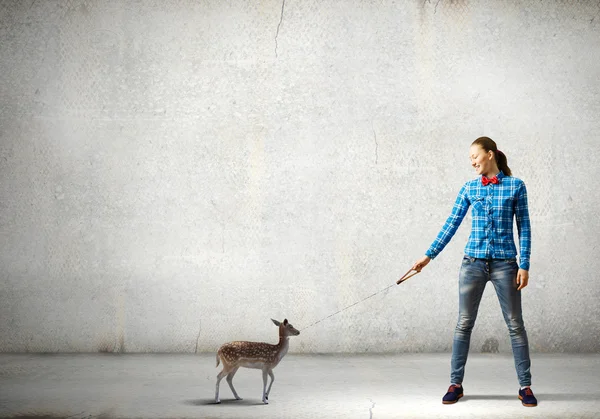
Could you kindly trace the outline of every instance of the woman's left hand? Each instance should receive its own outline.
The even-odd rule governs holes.
[[[528,285],[529,275],[528,271],[523,269],[519,269],[517,275],[516,282],[518,286],[517,290],[519,291]]]

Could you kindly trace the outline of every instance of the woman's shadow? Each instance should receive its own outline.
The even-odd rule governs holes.
[[[600,393],[535,393],[538,403],[544,402],[563,401],[596,401],[600,400]],[[516,394],[514,395],[465,395],[460,402],[472,400],[513,400],[518,398]]]

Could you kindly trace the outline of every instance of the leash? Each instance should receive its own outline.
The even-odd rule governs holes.
[[[320,320],[319,320],[300,330],[301,331],[305,330],[315,325],[348,309],[382,292],[387,290],[395,285],[398,285],[406,281],[406,280],[419,273],[421,271],[416,271],[409,275],[413,269],[411,268],[398,280],[397,280],[395,284],[390,285],[383,289],[369,296],[346,307]]]

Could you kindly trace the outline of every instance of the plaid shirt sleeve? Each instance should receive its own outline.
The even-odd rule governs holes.
[[[466,194],[467,188],[466,183],[460,190],[453,207],[451,214],[446,221],[438,235],[430,247],[425,254],[433,260],[444,248],[450,241],[456,232],[462,221],[467,213],[470,203]]]
[[[515,216],[520,244],[519,262],[519,267],[524,270],[529,270],[530,266],[531,240],[531,231],[528,207],[527,192],[525,184],[522,182],[517,193],[517,197],[515,205]]]

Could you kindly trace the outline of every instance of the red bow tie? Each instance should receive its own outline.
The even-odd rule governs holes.
[[[498,184],[499,182],[497,176],[493,176],[493,177],[488,179],[486,176],[482,176],[481,181],[483,185],[483,186],[487,186],[489,183]]]

